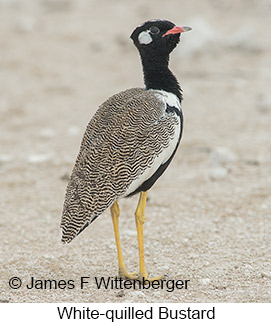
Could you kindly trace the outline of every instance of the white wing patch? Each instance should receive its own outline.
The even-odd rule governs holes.
[[[167,104],[171,107],[175,107],[181,110],[180,102],[177,96],[174,94],[173,93],[162,90],[154,90],[150,89],[150,91],[154,91],[156,96],[160,99],[166,104]]]
[[[138,37],[138,40],[140,44],[142,44],[146,45],[152,42],[153,39],[152,38],[149,32],[150,31],[144,31],[140,33]]]

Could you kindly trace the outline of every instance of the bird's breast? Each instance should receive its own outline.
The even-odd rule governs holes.
[[[165,91],[155,90],[148,90],[153,92],[158,99],[162,101],[163,105],[163,113],[162,117],[155,122],[158,124],[160,123],[160,128],[158,125],[156,129],[161,129],[161,133],[157,133],[157,137],[160,140],[153,140],[153,145],[154,151],[159,151],[159,153],[151,158],[149,164],[145,167],[143,172],[136,179],[132,181],[126,192],[124,196],[127,196],[133,193],[147,181],[158,173],[162,165],[169,163],[177,148],[181,138],[182,130],[182,113],[181,109],[180,102],[176,95]],[[162,149],[156,149],[160,145]],[[165,146],[165,141],[168,143]],[[160,134],[163,132],[163,135]]]

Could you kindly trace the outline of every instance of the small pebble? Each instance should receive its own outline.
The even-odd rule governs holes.
[[[261,278],[271,278],[271,274],[270,273],[262,272],[261,274]]]
[[[55,131],[49,128],[44,128],[39,131],[39,135],[44,138],[49,138],[54,136],[55,135]]]
[[[30,163],[34,163],[33,164],[37,163],[41,163],[49,160],[50,158],[51,160],[51,154],[32,154],[27,157],[27,161]]]
[[[226,177],[228,173],[228,170],[224,167],[215,167],[211,169],[210,168],[209,175],[212,180],[218,180],[222,179]]]
[[[224,147],[216,147],[218,148],[214,148],[211,153],[209,158],[209,162],[214,165],[224,165],[232,163],[234,163],[237,159],[236,155],[230,150],[228,148]]]
[[[116,293],[117,298],[118,297],[122,297],[126,295],[125,294],[123,290],[122,290]]]
[[[20,32],[24,33],[28,33],[34,31],[37,23],[35,19],[31,17],[21,17],[19,21],[17,22],[16,29]]]
[[[132,293],[136,296],[145,296],[145,294],[141,291],[135,291]]]
[[[79,127],[75,126],[71,126],[70,128],[69,126],[68,133],[69,135],[74,136],[78,135],[80,133],[81,129]]]
[[[208,278],[202,278],[201,280],[200,278],[200,283],[203,285],[207,285],[212,281]]]
[[[14,157],[8,154],[0,154],[0,162],[10,162],[13,158]]]
[[[126,229],[128,230],[124,230],[123,233],[125,235],[132,236],[136,236],[137,234],[136,230],[132,230]]]

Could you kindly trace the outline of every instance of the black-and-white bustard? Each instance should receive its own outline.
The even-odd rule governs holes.
[[[145,88],[135,88],[129,89],[112,96],[100,106],[88,125],[81,144],[80,150],[67,187],[61,224],[63,232],[62,241],[68,243],[81,232],[110,206],[117,249],[120,277],[130,279],[158,279],[163,277],[149,278],[146,272],[144,258],[143,227],[145,219],[145,208],[147,192],[166,169],[175,154],[182,135],[183,119],[181,108],[182,92],[176,78],[168,67],[169,55],[179,42],[181,32],[190,31],[191,27],[179,27],[167,20],[150,20],[141,25],[134,30],[131,37],[140,54],[144,74]],[[118,199],[140,193],[139,201],[135,214],[138,240],[139,256],[139,274],[129,274],[126,270],[121,250],[119,230],[119,219],[120,211],[118,203]]]

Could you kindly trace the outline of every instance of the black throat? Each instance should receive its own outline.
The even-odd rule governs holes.
[[[146,89],[151,89],[162,90],[173,93],[179,98],[180,102],[182,101],[182,91],[180,86],[176,78],[173,74],[168,67],[169,60],[169,56],[147,56],[142,53],[140,53],[142,63],[143,67],[144,79]]]

